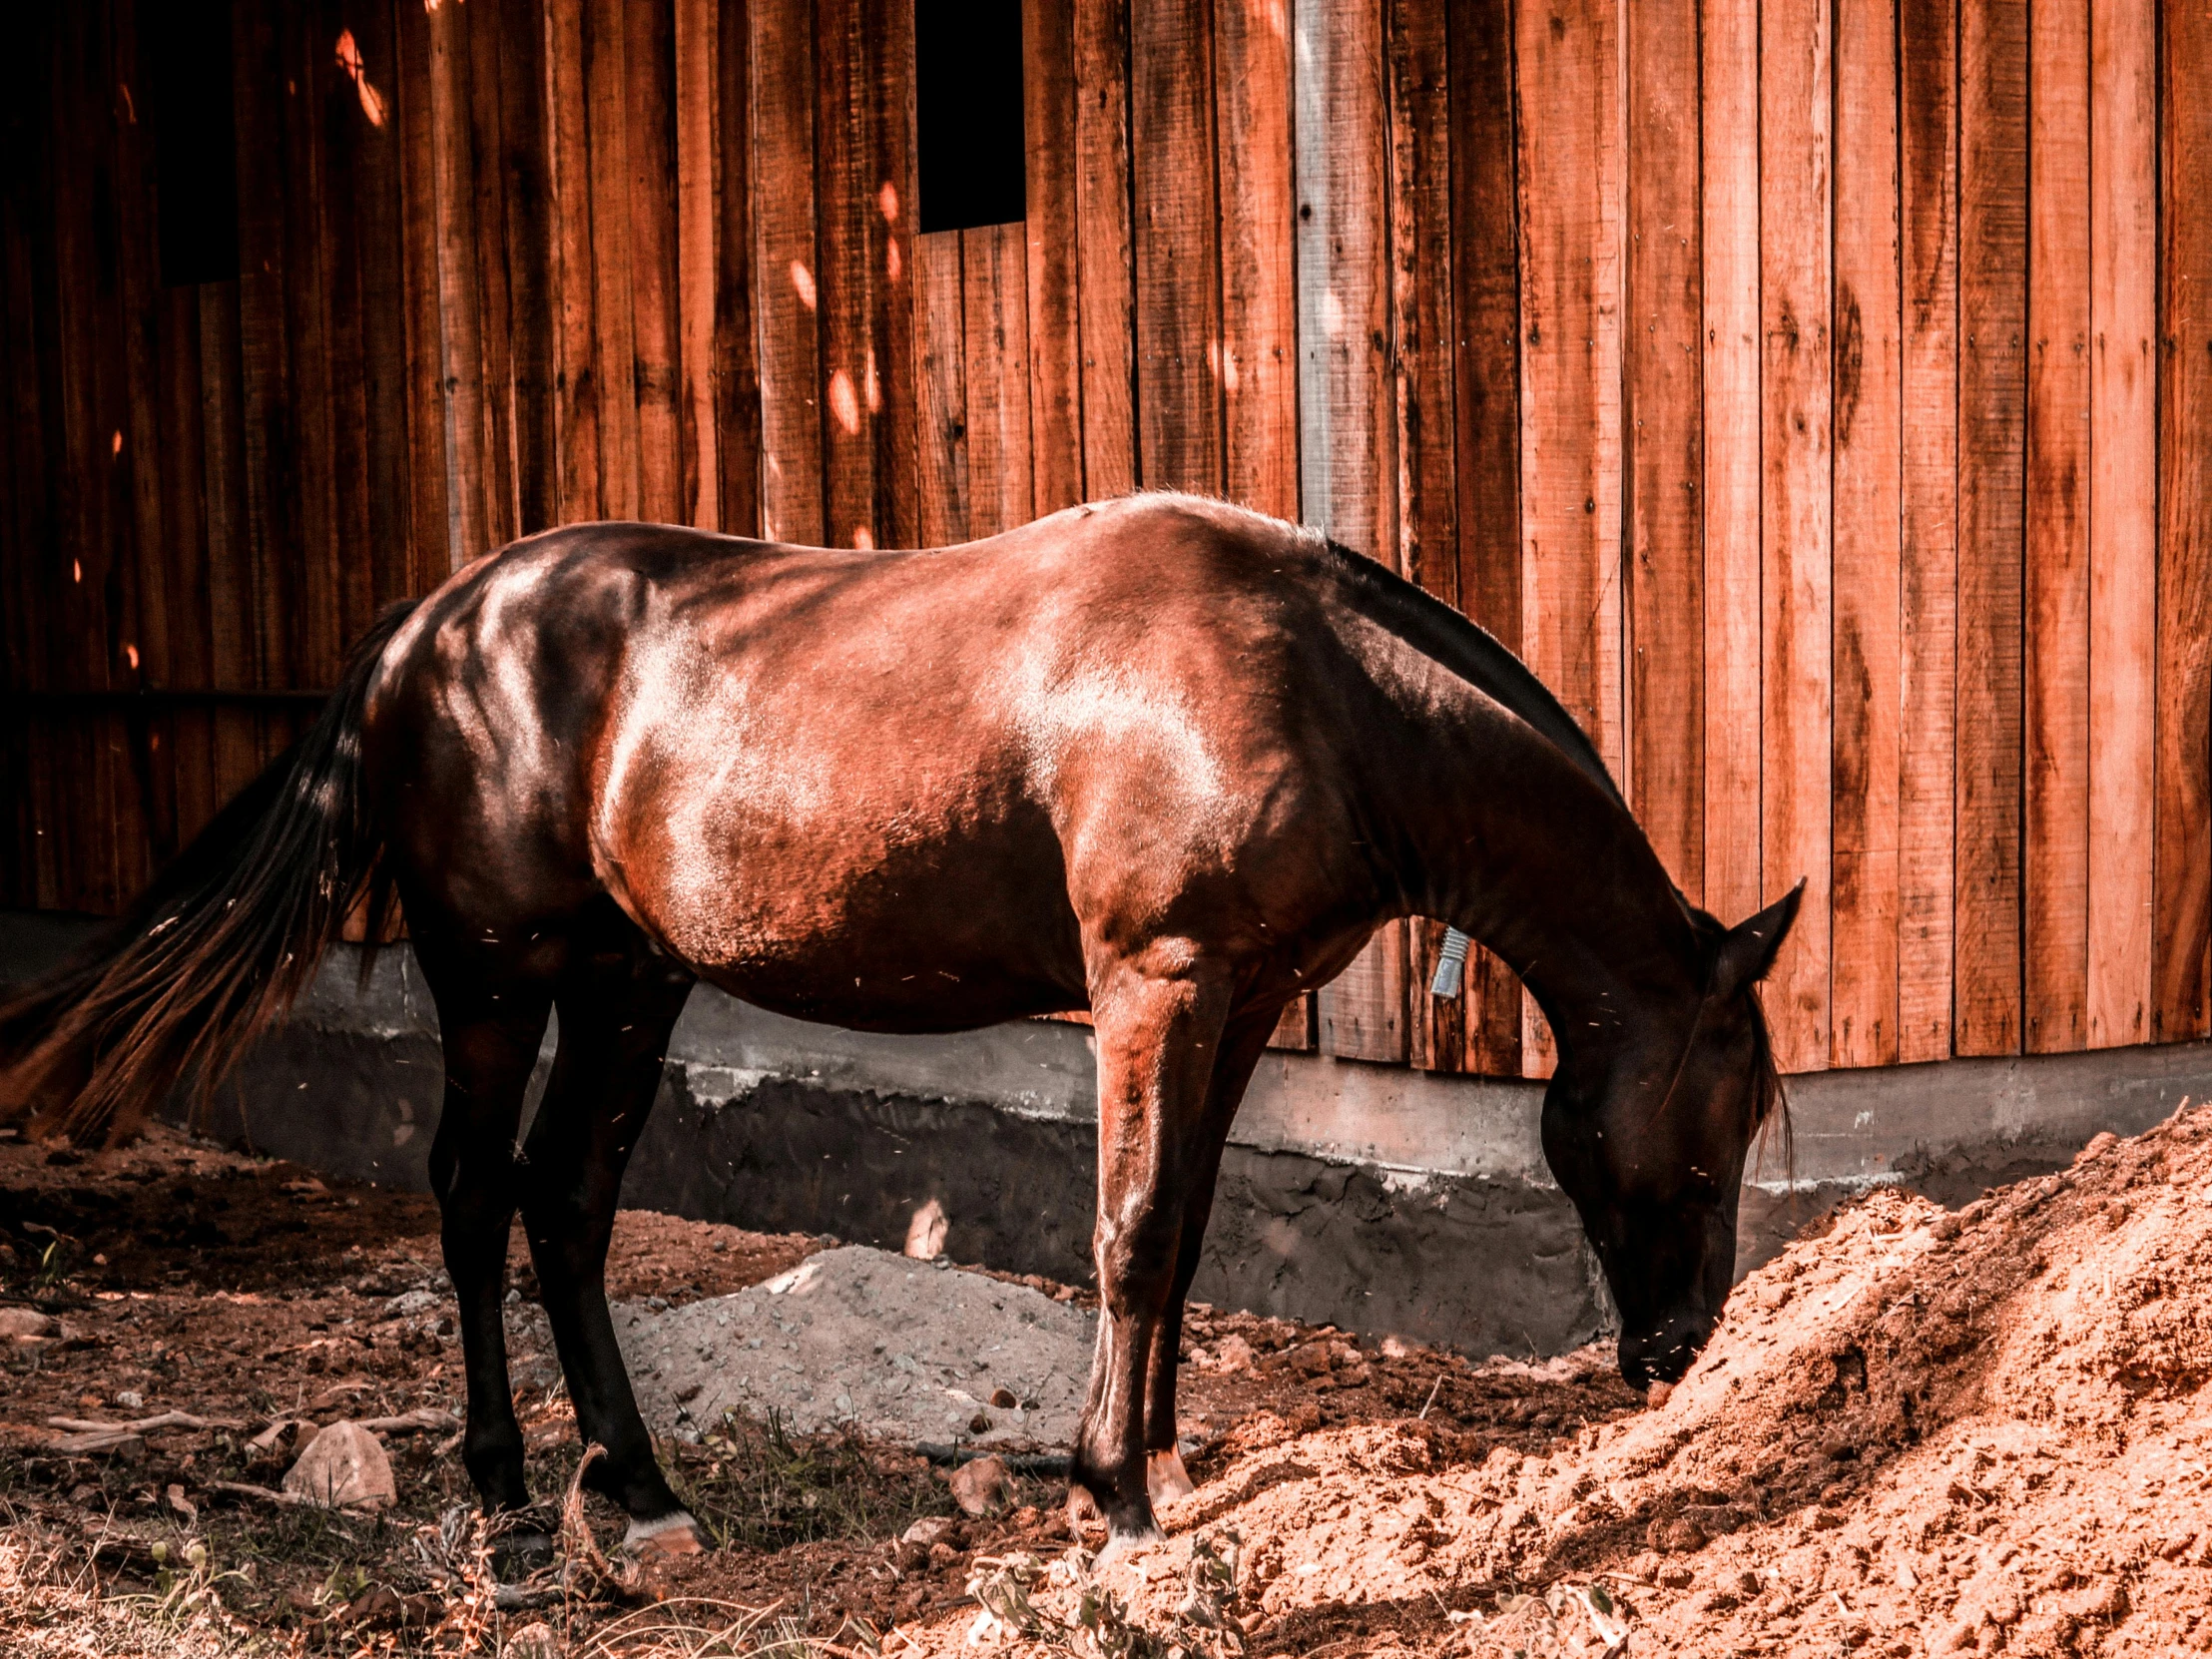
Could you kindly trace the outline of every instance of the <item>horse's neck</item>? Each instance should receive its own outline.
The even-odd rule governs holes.
[[[1397,774],[1407,899],[1414,911],[1443,919],[1480,941],[1520,974],[1562,1035],[1631,1003],[1675,1000],[1697,992],[1699,954],[1694,923],[1662,864],[1618,796],[1587,777],[1575,761],[1527,725],[1479,717],[1473,687],[1456,688],[1407,717],[1426,726],[1419,736],[1427,764]]]

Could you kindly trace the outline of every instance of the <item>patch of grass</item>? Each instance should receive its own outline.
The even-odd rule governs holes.
[[[889,1451],[840,1433],[794,1437],[778,1413],[763,1425],[733,1412],[699,1446],[680,1446],[671,1474],[685,1503],[722,1546],[775,1551],[794,1544],[827,1540],[896,1536],[922,1515],[952,1512],[950,1492],[918,1455]]]

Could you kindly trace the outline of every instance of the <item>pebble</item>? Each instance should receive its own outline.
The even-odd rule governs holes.
[[[342,1420],[325,1426],[311,1439],[283,1477],[282,1489],[327,1507],[380,1509],[396,1500],[395,1484],[387,1455],[373,1434],[356,1422]]]

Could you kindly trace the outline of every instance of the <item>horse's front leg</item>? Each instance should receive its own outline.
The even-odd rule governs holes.
[[[1146,1478],[1146,1394],[1154,1348],[1176,1277],[1180,1236],[1190,1193],[1204,1173],[1203,1128],[1210,1083],[1228,1003],[1228,974],[1186,962],[1166,969],[1143,959],[1113,965],[1093,991],[1100,1097],[1099,1197],[1093,1247],[1102,1303],[1089,1394],[1072,1461],[1072,1481],[1100,1508],[1109,1524],[1110,1548],[1158,1536]]]
[[[662,1076],[667,1043],[692,982],[687,974],[650,972],[620,986],[593,979],[560,998],[560,1037],[554,1073],[525,1147],[524,1221],[543,1300],[576,1410],[579,1435],[607,1452],[586,1474],[586,1482],[623,1507],[630,1519],[626,1542],[635,1552],[678,1553],[700,1548],[697,1526],[668,1485],[639,1412],[617,1342],[605,1294],[605,1266],[624,1170],[650,1112]]]
[[[446,1072],[444,1103],[430,1158],[430,1177],[440,1206],[442,1251],[458,1307],[468,1404],[462,1456],[488,1515],[525,1509],[524,1448],[510,1393],[502,1305],[509,1229],[517,1202],[514,1139],[524,1095],[544,1029],[550,998],[530,987],[510,987],[501,996],[441,994],[439,1003]],[[551,1557],[551,1540],[537,1527],[510,1528],[501,1542],[501,1556],[527,1566]]]

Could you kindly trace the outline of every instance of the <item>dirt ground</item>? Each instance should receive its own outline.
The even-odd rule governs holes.
[[[2101,1137],[2069,1171],[2003,1189],[1952,1215],[1897,1191],[1877,1191],[1828,1220],[1739,1288],[1700,1367],[1657,1408],[1620,1385],[1602,1346],[1545,1365],[1488,1362],[1238,1315],[1200,1312],[1186,1337],[1185,1419],[1198,1493],[1163,1511],[1168,1541],[1095,1573],[1048,1480],[1019,1479],[994,1516],[960,1515],[940,1471],[901,1450],[727,1421],[700,1444],[666,1446],[677,1481],[721,1547],[672,1569],[642,1575],[606,1558],[621,1518],[589,1499],[563,1516],[564,1578],[498,1591],[470,1521],[453,1433],[460,1376],[429,1201],[330,1182],[159,1133],[124,1153],[80,1156],[0,1142],[0,1318],[54,1315],[61,1333],[0,1344],[0,1653],[696,1653],[1188,1655],[2168,1653],[2212,1650],[2212,1112],[2189,1111],[2134,1142]],[[625,1213],[611,1268],[615,1295],[683,1301],[768,1280],[823,1242]],[[270,1500],[297,1431],[277,1422],[407,1418],[386,1432],[399,1501],[365,1517]],[[509,1313],[535,1491],[556,1516],[580,1451],[523,1268]],[[76,1424],[128,1423],[176,1412],[195,1419],[104,1437]]]

